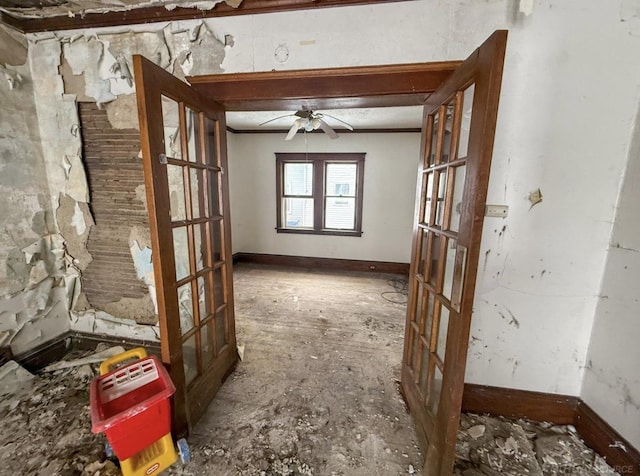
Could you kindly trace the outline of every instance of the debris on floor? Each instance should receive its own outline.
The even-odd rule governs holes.
[[[0,369],[0,373],[10,376],[0,378],[0,398],[3,403],[0,407],[0,459],[3,463],[0,467],[0,475],[64,475],[103,476],[120,475],[119,470],[107,460],[104,451],[104,438],[91,433],[88,390],[90,381],[97,373],[97,366],[84,365],[52,372],[31,374],[11,360]],[[67,356],[71,359],[85,357],[93,352],[73,352]],[[14,388],[3,384],[13,378]]]
[[[388,276],[270,269],[256,266],[234,268],[238,341],[242,342],[243,357],[188,438],[192,461],[183,467],[179,462],[162,474],[186,476],[397,476],[422,474],[423,455],[418,445],[413,422],[398,391],[404,327],[405,306],[389,301],[380,294],[386,292]],[[105,436],[91,433],[89,383],[99,372],[98,352],[111,351],[102,343],[92,352],[70,351],[53,371],[30,373],[11,360],[0,368],[0,476],[28,475],[85,476],[114,476],[122,474],[116,464],[105,457]],[[583,444],[573,427],[469,414],[462,415],[456,450],[456,476],[561,476],[615,476],[604,460]]]
[[[613,476],[617,474],[606,464],[605,460],[585,445],[570,425],[557,425],[497,417],[462,414],[456,449],[456,476],[483,476],[504,475],[519,476],[523,475],[538,476],[578,475],[583,476]]]

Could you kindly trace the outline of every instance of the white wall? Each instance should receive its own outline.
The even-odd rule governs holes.
[[[382,134],[341,134],[333,141],[324,134],[309,134],[306,150],[304,134],[297,134],[292,141],[284,141],[285,132],[281,134],[229,134],[229,170],[233,242],[234,252],[245,252],[333,258],[385,261],[409,263],[410,256],[416,176],[419,157],[420,134],[412,133]],[[276,205],[275,152],[306,152],[365,152],[363,210],[363,236],[350,237],[286,234],[276,232]]]
[[[638,287],[640,280],[640,223],[638,216],[640,197],[640,119],[637,115],[634,141],[620,197],[600,295],[596,309],[596,315],[591,337],[582,393],[583,400],[633,444],[636,448],[640,448],[640,375],[637,368],[640,361],[640,294]]]

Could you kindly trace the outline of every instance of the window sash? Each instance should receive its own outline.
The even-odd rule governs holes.
[[[322,234],[349,236],[362,236],[362,207],[363,199],[362,192],[364,176],[364,153],[314,153],[310,154],[292,153],[276,153],[277,232],[284,233]],[[285,172],[288,164],[302,164],[300,163],[312,164],[312,195],[306,195],[285,193]],[[291,222],[298,221],[296,217],[287,216],[287,199],[312,199],[314,212],[313,217],[313,226],[300,226]],[[342,174],[344,180],[340,181],[339,173],[333,184],[333,190],[327,190],[327,172],[331,165],[355,165],[355,177]],[[337,219],[336,210],[327,210],[327,202],[332,199],[344,199],[346,206],[353,209],[353,217]],[[327,227],[327,215],[329,215],[329,222]],[[337,167],[334,171],[341,170]],[[352,227],[347,228],[351,223]]]

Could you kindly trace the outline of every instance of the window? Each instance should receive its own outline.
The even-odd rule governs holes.
[[[355,236],[362,236],[362,199],[365,153],[314,153],[310,154],[298,153],[276,153],[277,231],[285,233],[328,234],[334,235]]]

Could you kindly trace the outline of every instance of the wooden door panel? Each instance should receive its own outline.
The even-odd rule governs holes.
[[[430,97],[426,103],[421,151],[423,155],[418,175],[417,195],[402,376],[402,390],[415,419],[419,438],[425,451],[425,473],[431,476],[452,474],[457,436],[479,251],[506,41],[507,31],[497,31],[462,64]]]
[[[177,390],[174,396],[174,433],[184,434],[200,417],[237,360],[233,306],[228,186],[225,170],[227,165],[226,146],[226,128],[223,109],[217,104],[202,97],[187,85],[144,58],[136,55],[134,63],[146,189],[152,241],[154,272],[158,302],[162,358],[169,370]]]

